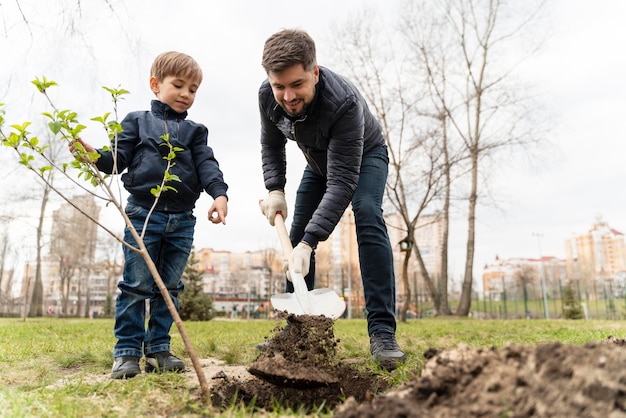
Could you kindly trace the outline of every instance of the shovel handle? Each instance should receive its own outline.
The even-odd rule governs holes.
[[[276,229],[278,234],[282,250],[285,258],[289,259],[290,256],[293,249],[284,221],[283,217],[281,212],[277,212],[274,220]]]

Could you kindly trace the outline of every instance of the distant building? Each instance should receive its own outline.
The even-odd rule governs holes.
[[[95,221],[99,220],[100,207],[96,205],[94,196],[87,195],[72,199],[72,204],[66,202],[53,212],[51,233],[50,252],[41,259],[41,278],[43,294],[43,314],[70,316],[91,316],[96,312],[100,312],[105,303],[111,272],[106,263],[96,265],[95,258],[98,227],[95,222],[87,218],[86,214]],[[31,302],[35,281],[35,262],[31,260],[25,266],[23,273],[20,300]]]
[[[594,225],[585,233],[573,236],[565,241],[568,274],[577,285],[584,297],[601,299],[617,297],[622,298],[626,293],[626,245],[623,233],[612,228],[598,216]]]
[[[597,279],[610,280],[622,274],[626,271],[626,245],[623,233],[612,228],[604,221],[599,216],[596,222],[588,232],[566,239],[566,255],[568,270],[571,276],[585,283],[590,283]]]
[[[549,298],[560,299],[562,289],[568,282],[566,260],[551,256],[543,256],[539,258],[518,258],[500,259],[497,255],[494,262],[484,265],[482,278],[484,295],[491,300],[501,300],[505,297],[509,300],[521,300],[525,297],[531,299],[542,299],[541,278],[542,273],[546,288],[546,292]]]
[[[212,297],[216,311],[232,312],[234,307],[241,312],[252,313],[258,310],[260,306],[268,304],[271,295],[284,292],[285,276],[282,270],[282,257],[276,249],[267,249],[240,253],[204,248],[194,252],[199,267],[204,273],[204,291]]]

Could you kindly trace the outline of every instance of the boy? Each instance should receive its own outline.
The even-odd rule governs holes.
[[[100,171],[110,174],[126,171],[121,178],[129,195],[125,211],[140,236],[147,216],[149,220],[142,239],[178,309],[178,295],[184,287],[181,277],[190,254],[196,220],[192,212],[203,189],[214,199],[207,218],[214,224],[225,223],[227,212],[227,185],[211,148],[207,145],[208,131],[205,126],[186,119],[187,111],[192,105],[202,78],[202,72],[196,61],[186,54],[170,51],[158,55],[152,65],[149,85],[157,99],[151,101],[151,110],[131,112],[121,121],[123,129],[109,151],[97,150],[78,138],[86,152],[96,152],[100,155],[94,163]],[[139,359],[145,354],[145,372],[176,372],[185,370],[184,362],[170,353],[170,330],[173,320],[164,300],[143,258],[135,251],[123,245],[124,259],[123,280],[118,283],[120,291],[116,301],[114,362],[111,375],[112,379],[131,378],[141,373]],[[169,172],[181,180],[165,183],[177,190],[163,190],[153,211],[149,213],[156,200],[150,190],[161,183],[168,163],[164,158],[170,150],[164,145],[163,135],[168,135],[170,144],[178,149]],[[127,226],[124,241],[136,248],[136,243]],[[147,330],[145,324],[147,299],[150,303]],[[75,151],[73,143],[69,151]]]

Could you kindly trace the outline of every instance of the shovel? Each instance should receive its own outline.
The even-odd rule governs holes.
[[[285,311],[291,314],[298,315],[322,315],[329,318],[336,319],[340,317],[344,312],[346,308],[346,304],[332,288],[323,288],[308,290],[302,273],[295,273],[289,265],[290,276],[294,289],[294,293],[284,293],[273,295],[270,299],[274,308],[279,311]],[[292,246],[285,225],[284,220],[281,213],[277,213],[275,219],[275,224],[279,237],[284,256],[288,259],[292,251]]]

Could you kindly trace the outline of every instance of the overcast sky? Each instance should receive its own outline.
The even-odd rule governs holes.
[[[153,97],[147,85],[150,64],[156,54],[173,48],[193,55],[203,68],[205,77],[189,117],[208,126],[210,140],[231,189],[227,226],[216,226],[204,221],[211,199],[204,194],[197,206],[196,246],[235,251],[254,250],[277,243],[276,235],[258,210],[258,199],[265,196],[260,165],[257,90],[265,75],[259,63],[264,39],[282,28],[298,27],[307,30],[317,41],[319,64],[328,65],[330,28],[364,7],[376,8],[393,25],[400,1],[326,0],[304,3],[289,1],[186,1],[146,0],[129,2],[96,0],[82,2],[82,15],[62,13],[57,9],[77,2],[62,0],[46,2],[21,0],[23,15],[31,23],[28,27],[12,1],[0,3],[1,26],[0,102],[4,102],[10,122],[36,119],[24,109],[47,110],[44,99],[35,93],[29,81],[43,75],[60,83],[51,93],[58,107],[79,111],[79,118],[89,126],[83,137],[97,147],[106,144],[104,132],[88,119],[110,110],[110,102],[101,86],[122,86],[132,92],[120,106],[120,118],[130,110],[146,109]],[[626,232],[626,199],[623,185],[626,178],[624,121],[626,117],[626,54],[622,53],[626,39],[626,2],[615,0],[553,0],[548,2],[552,33],[541,52],[525,65],[525,77],[536,86],[544,105],[555,116],[549,140],[555,145],[541,164],[529,165],[514,157],[492,184],[501,202],[499,209],[479,208],[477,219],[476,258],[477,273],[496,257],[536,257],[541,254],[565,257],[565,239],[588,230],[599,215],[620,232]],[[1,150],[2,205],[10,204],[13,188],[28,174]],[[451,255],[453,276],[462,275],[465,223],[453,225]],[[304,162],[291,143],[287,192],[292,202]],[[31,227],[20,227],[20,233],[32,237]],[[111,224],[121,227],[121,219],[113,216]],[[115,17],[107,7],[110,3],[115,10]]]

